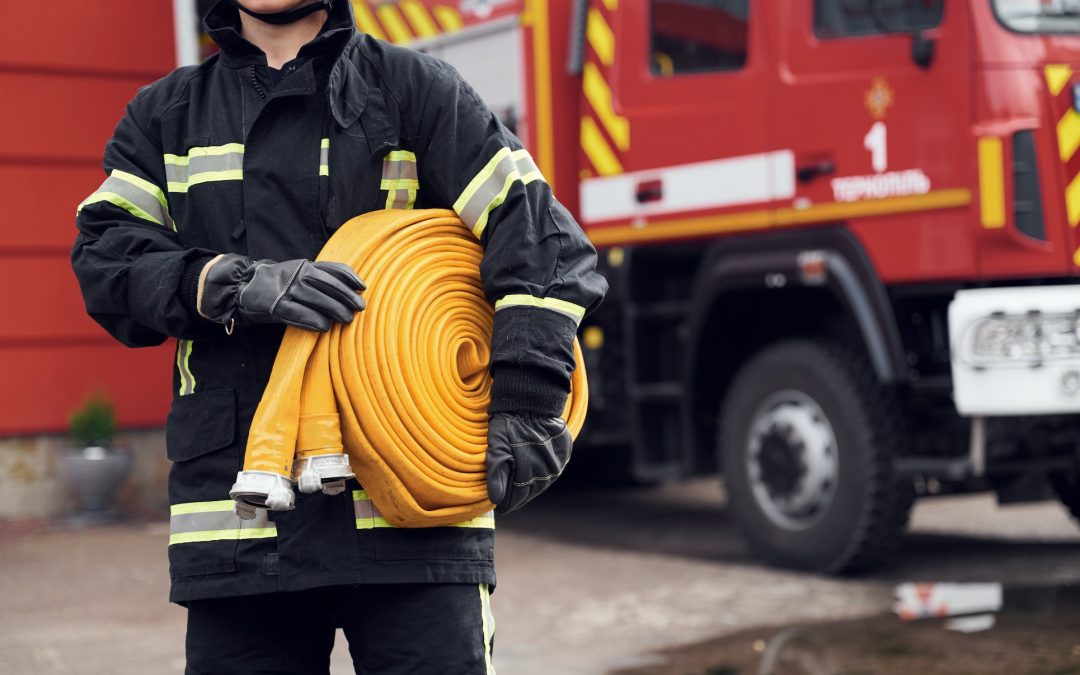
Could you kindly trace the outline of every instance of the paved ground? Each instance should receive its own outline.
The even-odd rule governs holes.
[[[1056,503],[998,509],[991,498],[983,496],[943,499],[919,504],[900,557],[889,567],[863,579],[835,580],[765,569],[751,561],[724,516],[721,496],[711,481],[659,489],[620,491],[568,491],[550,496],[522,514],[501,519],[497,551],[500,586],[494,597],[497,626],[496,664],[502,675],[588,675],[662,662],[662,650],[767,626],[840,620],[881,614],[891,607],[893,585],[904,580],[1004,581],[1011,584],[1080,583],[1080,532]],[[0,530],[0,674],[83,673],[133,674],[182,672],[183,610],[166,604],[165,523],[149,523],[90,530]],[[335,652],[335,673],[351,672],[344,650]]]

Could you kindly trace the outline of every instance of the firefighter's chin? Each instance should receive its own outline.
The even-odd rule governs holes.
[[[249,11],[261,14],[271,14],[290,11],[312,4],[318,4],[321,0],[237,0],[241,5]]]

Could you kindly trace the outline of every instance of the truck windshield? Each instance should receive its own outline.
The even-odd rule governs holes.
[[[1027,33],[1066,33],[1075,34],[1080,33],[1080,0],[990,0],[1000,21],[1011,30]]]

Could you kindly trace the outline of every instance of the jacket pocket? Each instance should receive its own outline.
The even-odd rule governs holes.
[[[168,458],[174,462],[185,462],[220,449],[232,444],[236,435],[236,398],[234,389],[219,389],[197,392],[174,399],[166,424],[166,446]]]
[[[167,419],[166,436],[167,454],[172,463],[169,479],[169,488],[171,509],[169,549],[170,575],[172,579],[230,573],[236,571],[236,554],[242,530],[249,522],[242,523],[233,512],[228,492],[242,463],[242,451],[236,442],[236,394],[232,388],[197,392],[175,399]]]

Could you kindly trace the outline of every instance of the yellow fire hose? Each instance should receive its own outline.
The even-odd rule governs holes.
[[[484,251],[467,226],[448,210],[378,211],[349,220],[331,238],[317,259],[348,263],[367,284],[367,308],[348,325],[336,324],[327,334],[288,327],[251,427],[243,472],[264,472],[292,480],[295,462],[347,452],[349,465],[385,520],[398,527],[430,527],[464,522],[492,510],[486,487],[487,412],[491,380],[488,370],[494,311],[482,292],[479,267]],[[564,418],[575,438],[583,423],[587,405],[587,382],[579,344],[575,341],[576,366]]]

